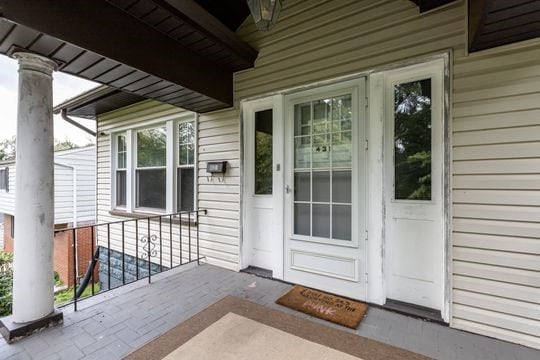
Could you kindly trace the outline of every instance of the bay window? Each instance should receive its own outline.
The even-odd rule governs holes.
[[[126,212],[159,213],[169,213],[195,210],[196,176],[196,123],[192,114],[179,120],[169,120],[165,122],[154,122],[143,127],[125,130],[112,136],[113,146],[114,151],[111,155],[112,165],[112,209]]]

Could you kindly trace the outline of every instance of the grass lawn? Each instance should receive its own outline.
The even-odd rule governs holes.
[[[65,303],[70,301],[73,299],[74,291],[73,287],[62,291],[55,294],[55,305],[57,305]],[[92,292],[92,288],[91,284],[88,284],[88,285],[83,293],[79,298],[80,299],[90,296],[91,296]],[[95,294],[99,292],[100,290],[100,284],[95,282],[94,287],[94,292]]]

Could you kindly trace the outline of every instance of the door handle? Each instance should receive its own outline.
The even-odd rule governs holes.
[[[286,185],[285,187],[285,191],[288,195],[291,191],[291,187],[288,185]]]

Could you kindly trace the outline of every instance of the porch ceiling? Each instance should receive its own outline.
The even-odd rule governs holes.
[[[516,0],[512,1],[504,0],[479,0],[475,1],[469,1],[469,50],[472,52],[496,47],[521,41],[540,37],[540,1],[522,0]]]
[[[236,37],[234,30],[248,14],[245,4],[242,0],[233,0],[227,11],[214,0],[57,0],[53,1],[31,0],[0,0],[0,53],[9,55],[18,50],[30,51],[53,59],[60,64],[60,71],[91,80],[140,97],[153,99],[202,113],[231,106],[233,102],[232,74],[237,71],[252,67],[257,55],[256,51]],[[219,17],[225,20],[226,24],[222,23]]]
[[[419,7],[420,11],[420,12],[424,12],[429,11],[434,9],[448,4],[457,0],[411,0]]]

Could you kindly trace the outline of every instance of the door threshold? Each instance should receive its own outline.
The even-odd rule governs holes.
[[[273,272],[270,270],[258,267],[253,266],[249,266],[246,268],[241,270],[240,272],[242,272],[254,275],[265,278],[272,279],[273,279]]]
[[[417,305],[391,299],[387,299],[386,303],[380,307],[381,308],[401,314],[444,325],[448,325],[442,318],[439,310],[429,308]]]

